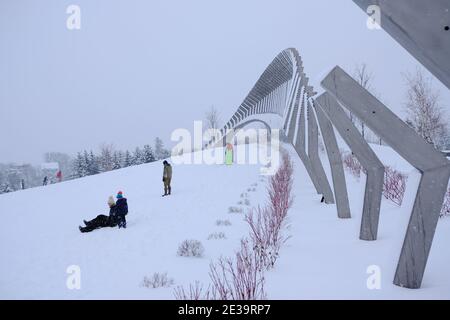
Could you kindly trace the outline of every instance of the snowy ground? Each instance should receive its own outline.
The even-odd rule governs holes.
[[[264,203],[266,194],[265,179],[260,176],[260,166],[186,165],[174,166],[173,196],[162,199],[162,165],[160,162],[125,169],[42,188],[36,188],[0,196],[0,298],[65,299],[173,299],[173,288],[150,289],[139,286],[145,276],[150,276],[155,272],[167,272],[177,285],[186,285],[197,280],[208,284],[209,263],[222,255],[229,256],[239,247],[239,240],[249,232],[241,214],[228,214],[228,207],[237,205],[243,193],[247,193],[252,206]],[[383,201],[378,241],[371,243],[358,240],[364,181],[347,176],[353,217],[349,220],[338,220],[334,207],[321,204],[294,150],[288,146],[295,164],[295,203],[290,213],[288,234],[292,236],[283,248],[275,270],[268,273],[266,287],[269,299],[387,299],[450,299],[450,251],[448,245],[450,238],[450,218],[440,221],[421,290],[402,289],[391,285],[419,176],[387,148],[379,147],[375,150],[384,161],[409,174],[408,191],[403,207],[399,208],[387,201]],[[107,212],[106,199],[119,190],[123,190],[129,201],[128,229],[124,230],[108,229],[97,230],[89,234],[81,234],[77,227],[83,220]],[[204,258],[183,258],[176,255],[178,246],[184,239],[198,239],[206,248]],[[382,290],[367,290],[366,281],[369,276],[366,272],[369,265],[378,265],[382,272]],[[81,290],[68,290],[66,267],[77,264],[81,269]],[[223,231],[226,235],[226,240],[206,240],[211,233]],[[231,221],[232,226],[220,227],[215,224],[218,219]],[[247,191],[256,182],[256,191]],[[323,161],[327,171],[328,163]]]

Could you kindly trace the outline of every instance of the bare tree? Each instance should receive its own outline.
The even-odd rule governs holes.
[[[357,82],[364,88],[368,91],[370,92],[372,89],[373,74],[369,71],[368,70],[366,62],[361,64],[356,66],[354,75]],[[364,139],[366,135],[365,123],[363,121],[359,121],[361,122],[361,133],[363,137]],[[354,122],[353,116],[352,112],[350,115],[352,122]]]
[[[205,114],[205,119],[207,127],[207,129],[218,129],[220,124],[220,114],[218,110],[216,109],[214,105],[210,107],[210,108]]]
[[[445,143],[444,139],[448,136],[448,126],[446,121],[444,112],[440,104],[440,91],[434,90],[431,78],[427,78],[419,68],[414,74],[406,74],[405,77],[407,88],[405,110],[406,108],[407,116],[406,122],[423,138],[429,143],[434,145],[436,148],[440,148]]]

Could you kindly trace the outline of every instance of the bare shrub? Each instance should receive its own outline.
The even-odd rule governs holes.
[[[401,173],[386,165],[385,170],[385,174],[383,186],[383,194],[385,198],[393,202],[399,206],[401,206],[403,201],[404,196],[406,189],[407,175]]]
[[[282,228],[274,218],[273,212],[270,207],[261,208],[259,206],[258,209],[253,209],[246,215],[245,219],[251,229],[250,236],[253,246],[253,250],[256,252],[261,264],[267,269],[273,268],[278,257],[278,253],[281,245],[284,242],[278,229],[278,228]]]
[[[268,190],[271,209],[273,210],[274,218],[279,225],[284,220],[287,214],[289,209],[292,205],[293,199],[291,194],[293,181],[293,165],[288,154],[283,152],[282,159],[282,163],[276,174],[270,178]]]
[[[248,240],[242,240],[240,250],[236,253],[235,260],[222,258],[216,263],[210,264],[210,277],[212,281],[211,292],[210,296],[220,300],[262,300],[267,298],[264,289],[264,271],[256,252],[252,250]]]
[[[182,286],[177,286],[179,287],[175,288],[174,293],[175,299],[180,300],[185,300],[185,301],[189,300],[193,301],[204,300],[211,300],[210,295],[210,291],[209,287],[205,290],[202,284],[198,281],[197,280],[194,284],[190,284],[188,289],[186,289]]]
[[[217,226],[230,226],[232,225],[230,221],[228,220],[217,220],[216,223]]]
[[[184,240],[180,245],[178,249],[177,255],[179,256],[188,257],[202,257],[204,253],[204,248],[200,241],[194,240]]]
[[[242,193],[240,197],[243,198],[247,198],[248,196],[248,194],[246,193]]]
[[[221,232],[216,232],[211,234],[210,234],[207,239],[210,240],[217,240],[226,239],[226,237],[225,233]]]
[[[358,178],[360,178],[362,169],[362,166],[355,156],[351,153],[349,152],[346,152],[342,153],[342,159],[344,167],[354,176]]]
[[[229,207],[229,213],[242,213],[243,211],[243,209],[239,207]]]
[[[141,286],[148,288],[156,288],[169,287],[174,284],[174,280],[173,279],[168,277],[167,273],[154,273],[152,277],[148,278],[150,277],[145,276],[142,282]]]
[[[383,185],[383,196],[387,199],[400,206],[402,205],[403,200],[406,189],[407,175],[395,170],[389,166],[385,166],[385,173]],[[359,179],[361,172],[366,172],[360,163],[352,153],[343,153],[342,155],[343,163],[344,167],[353,175]]]

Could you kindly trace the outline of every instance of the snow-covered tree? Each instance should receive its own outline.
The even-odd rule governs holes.
[[[113,160],[114,146],[111,144],[102,144],[100,148],[100,158],[99,156],[100,171],[103,172],[111,171],[113,168]]]
[[[98,163],[98,159],[94,154],[92,150],[91,150],[89,154],[88,161],[87,166],[88,164],[88,171],[89,175],[95,175],[99,173],[100,173],[99,165]]]
[[[440,104],[440,93],[433,89],[432,78],[426,78],[421,70],[417,69],[415,74],[408,74],[405,76],[407,87],[406,102],[405,107],[407,114],[406,122],[425,140],[437,148],[441,148],[444,144],[448,136],[448,124],[443,110]]]
[[[156,137],[155,140],[155,151],[154,153],[156,160],[166,159],[166,158],[170,157],[170,152],[164,148],[164,145],[162,140],[158,137]]]
[[[121,151],[115,151],[113,154],[113,170],[116,170],[122,168],[123,159],[123,155]]]
[[[144,163],[143,154],[143,153],[139,147],[136,147],[136,148],[133,154],[132,161],[132,165],[140,165]]]
[[[155,160],[155,156],[153,152],[153,150],[150,145],[148,145],[148,144],[144,146],[143,153],[143,159],[144,163],[148,163],[156,161]]]
[[[88,175],[88,169],[87,164],[85,159],[86,159],[80,151],[79,153],[78,151],[77,156],[73,161],[73,175],[75,178],[79,178],[84,177]]]
[[[128,167],[132,165],[133,161],[133,159],[131,153],[127,150],[125,153],[123,164],[123,167]]]

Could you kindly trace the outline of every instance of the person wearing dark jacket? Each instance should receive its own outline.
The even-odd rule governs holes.
[[[119,191],[116,197],[117,198],[116,207],[116,212],[115,212],[119,229],[122,228],[126,228],[126,221],[125,216],[127,215],[128,211],[127,199],[123,197],[123,192]]]
[[[107,227],[116,227],[118,224],[116,210],[117,212],[117,206],[114,200],[113,196],[110,196],[108,200],[108,204],[110,208],[109,216],[103,215],[99,215],[91,221],[86,221],[84,219],[85,227],[81,227],[81,225],[79,228],[82,233],[90,232],[96,229]]]

